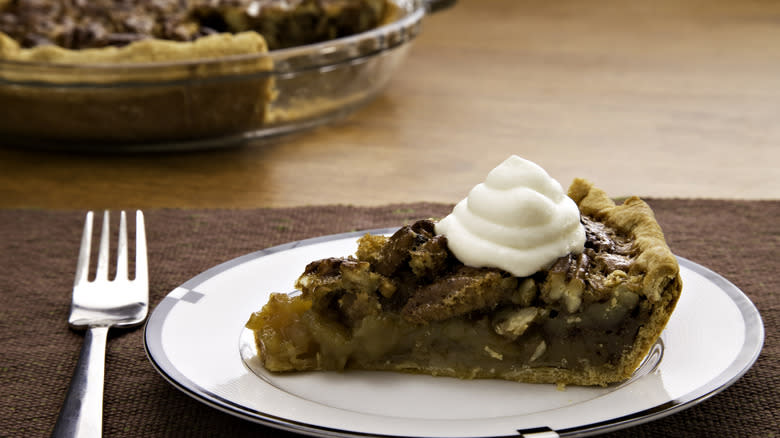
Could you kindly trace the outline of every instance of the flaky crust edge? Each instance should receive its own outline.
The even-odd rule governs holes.
[[[628,379],[637,368],[659,337],[669,320],[682,292],[682,281],[677,260],[668,245],[652,210],[643,200],[635,196],[627,198],[621,205],[617,205],[606,193],[585,179],[577,178],[571,184],[568,194],[578,206],[582,214],[595,218],[633,239],[638,253],[629,275],[643,274],[643,282],[642,293],[655,306],[648,322],[640,328],[632,350],[624,355],[617,367],[617,377]],[[612,382],[592,382],[596,384],[603,384]]]
[[[218,34],[206,36],[191,42],[168,41],[150,38],[134,42],[124,47],[108,47],[77,50],[72,50],[50,45],[31,48],[23,48],[9,36],[0,31],[0,59],[30,62],[62,64],[115,64],[120,65],[201,60],[219,58],[236,55],[263,54],[269,52],[266,43],[261,35],[251,31],[234,34]],[[262,59],[257,63],[268,70],[271,66],[270,59]]]

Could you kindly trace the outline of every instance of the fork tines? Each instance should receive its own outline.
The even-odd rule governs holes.
[[[84,282],[88,282],[94,211],[89,211],[85,220],[77,266],[74,286]],[[136,210],[135,238],[136,242],[135,257],[135,281],[147,281],[148,271],[146,249],[146,241],[143,211]],[[121,210],[117,246],[117,262],[114,280],[129,280],[128,260],[127,223],[126,212]],[[110,215],[107,209],[103,214],[103,221],[101,230],[95,279],[108,280],[109,272],[109,241]]]

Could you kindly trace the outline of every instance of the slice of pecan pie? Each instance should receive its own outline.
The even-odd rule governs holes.
[[[272,294],[268,303],[248,320],[247,327],[254,331],[263,364],[269,371],[366,369],[398,371],[464,378],[498,378],[521,382],[589,385],[603,385],[628,379],[656,341],[669,318],[681,293],[680,271],[649,206],[634,196],[617,206],[604,192],[577,178],[567,192],[578,206],[585,231],[584,249],[559,258],[547,268],[521,278],[499,268],[480,268],[463,265],[448,247],[448,237],[436,233],[436,223],[426,219],[401,228],[391,236],[364,235],[354,257],[324,259],[310,263],[295,284],[301,295]]]

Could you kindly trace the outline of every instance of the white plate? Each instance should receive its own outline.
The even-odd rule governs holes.
[[[145,348],[154,367],[173,385],[199,401],[233,415],[273,427],[316,436],[411,436],[424,437],[545,436],[591,435],[653,420],[693,405],[726,388],[744,374],[756,360],[763,344],[764,330],[758,310],[740,290],[719,275],[688,260],[679,258],[684,289],[674,314],[654,349],[631,380],[608,388],[567,387],[563,392],[552,385],[526,384],[495,380],[468,380],[384,372],[318,372],[277,375],[266,373],[257,363],[256,352],[244,325],[252,312],[261,309],[271,292],[288,292],[308,262],[316,259],[353,254],[361,232],[329,236],[295,242],[248,254],[215,267],[191,279],[168,294],[155,309],[145,327]],[[393,230],[373,230],[386,233]]]

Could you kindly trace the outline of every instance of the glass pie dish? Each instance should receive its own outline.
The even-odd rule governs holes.
[[[386,85],[409,50],[426,14],[450,5],[454,1],[416,0],[387,0],[394,10],[394,17],[385,24],[365,32],[324,42],[263,53],[188,61],[127,64],[62,64],[0,60],[0,135],[4,145],[67,150],[135,151],[209,148],[241,144],[249,140],[274,136],[306,129],[344,116],[375,97]]]

